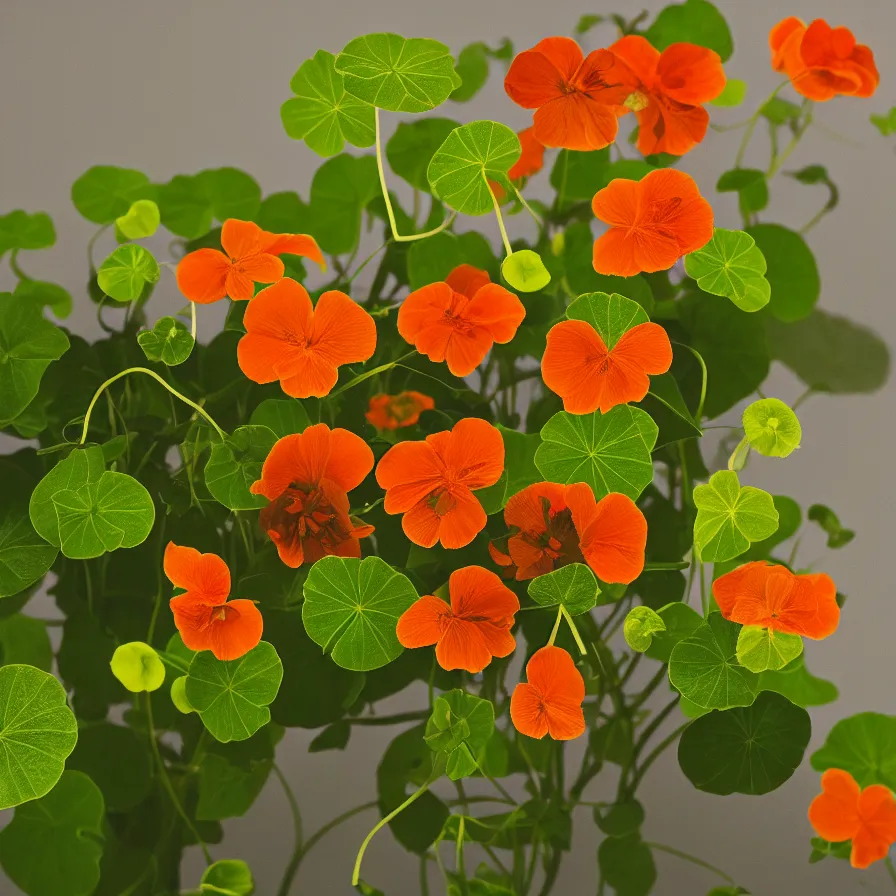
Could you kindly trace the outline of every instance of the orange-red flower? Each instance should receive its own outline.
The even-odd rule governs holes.
[[[518,134],[522,151],[520,157],[508,171],[508,179],[517,180],[535,175],[542,169],[545,149],[544,145],[536,138],[534,126],[522,130]]]
[[[639,324],[629,330],[609,349],[595,329],[587,321],[569,320],[555,324],[548,333],[541,368],[542,378],[547,387],[562,397],[565,411],[583,415],[599,409],[603,413],[620,404],[641,401],[650,389],[649,375],[664,374],[669,369],[673,357],[670,341],[664,327],[650,322]]]
[[[618,128],[618,116],[624,112],[623,104],[632,90],[625,82],[629,74],[620,67],[614,54],[604,49],[593,51],[586,58],[575,40],[564,37],[549,37],[515,57],[505,79],[505,90],[514,102],[527,109],[535,109],[533,126],[535,139],[544,146],[584,151],[600,149],[615,141]]]
[[[709,123],[709,115],[702,105],[714,99],[724,90],[726,79],[720,57],[712,50],[689,43],[674,43],[660,53],[641,35],[627,35],[608,48],[631,70],[632,92],[625,105],[635,111],[639,126],[638,149],[645,155],[664,152],[682,156],[704,139]]]
[[[372,317],[344,293],[337,291],[324,292],[313,307],[309,294],[301,284],[288,277],[259,292],[246,310],[243,321],[247,332],[239,341],[237,352],[240,368],[249,379],[262,384],[279,380],[284,393],[299,398],[327,396],[338,380],[338,366],[370,359],[376,347],[376,326]]]
[[[163,564],[165,574],[175,587],[184,589],[184,593],[175,596],[169,601],[175,624],[187,648],[195,651],[210,650],[218,660],[236,660],[251,650],[260,642],[263,629],[263,619],[254,601],[242,599],[228,601],[231,584],[230,572],[224,560],[212,553],[202,553],[191,547],[182,547],[169,542],[165,550]]]
[[[363,439],[348,430],[337,428],[332,430],[325,424],[316,424],[297,434],[289,435],[277,441],[263,464],[262,477],[250,487],[251,493],[265,496],[270,503],[260,513],[259,525],[272,539],[283,562],[294,569],[306,562],[312,563],[324,556],[361,557],[359,539],[372,533],[374,528],[350,516],[347,493],[360,484],[373,467],[373,453]]]
[[[630,498],[613,492],[597,503],[589,486],[583,482],[568,486],[543,481],[532,485],[511,497],[505,508],[504,519],[511,531],[503,551],[495,541],[489,545],[492,558],[518,580],[528,580],[573,562],[585,562],[604,582],[629,584],[643,571],[647,529],[645,517]]]
[[[547,734],[555,740],[572,740],[583,734],[586,728],[582,705],[585,695],[585,682],[568,652],[555,646],[545,646],[534,653],[526,665],[527,683],[518,683],[512,696],[510,711],[513,724],[520,733],[539,740]]]
[[[715,580],[712,590],[723,616],[727,619],[745,625],[760,626],[784,633],[788,633],[815,639],[824,639],[835,631],[839,622],[840,611],[836,598],[836,586],[829,576],[822,574],[796,575],[783,566],[769,564],[764,561],[755,561],[743,565]]]
[[[811,803],[808,813],[809,821],[819,836],[830,842],[852,841],[850,864],[856,868],[868,868],[873,862],[886,858],[890,847],[896,840],[896,801],[891,791],[883,785],[872,785],[863,789],[847,771],[830,769],[823,773],[821,780],[822,792]]]
[[[390,514],[404,514],[401,527],[412,542],[428,549],[440,541],[445,548],[460,548],[470,543],[486,524],[487,516],[473,491],[494,485],[501,476],[504,466],[504,446],[500,431],[486,421],[476,418],[466,418],[457,422],[452,430],[431,434],[423,441],[405,441],[392,446],[379,462],[376,472],[377,481],[386,491],[384,510]]]
[[[816,19],[807,27],[798,17],[788,17],[772,28],[769,38],[773,68],[787,75],[796,91],[811,100],[826,101],[838,95],[847,95],[866,98],[874,95],[880,79],[872,51],[865,45],[857,44],[854,35],[847,27],[832,28],[825,20]]]
[[[413,425],[417,423],[422,412],[433,409],[435,405],[433,398],[416,391],[404,391],[396,395],[382,394],[371,397],[369,401],[369,408],[365,415],[367,420],[379,429],[384,430],[392,430]]]
[[[449,578],[450,605],[436,596],[422,596],[399,618],[396,631],[399,642],[408,649],[436,645],[436,659],[444,670],[463,669],[471,673],[481,672],[495,657],[507,657],[515,648],[515,640],[510,631],[519,605],[516,595],[502,583],[497,575],[479,566],[471,566],[453,571]]]
[[[406,298],[398,312],[397,325],[400,335],[420,352],[435,362],[446,361],[450,372],[456,376],[468,376],[480,364],[495,342],[504,344],[511,341],[525,316],[525,309],[517,296],[500,285],[491,283],[488,274],[469,265],[462,265],[451,273],[446,281],[431,284],[414,291]]]
[[[616,179],[594,196],[592,206],[595,216],[611,228],[595,241],[593,253],[593,267],[599,274],[630,276],[644,272],[655,272],[671,268],[680,257],[704,247],[713,236],[713,212],[709,203],[701,196],[697,185],[691,176],[676,169],[656,169],[639,181]]]
[[[284,266],[278,255],[293,254],[311,258],[324,269],[326,265],[317,243],[311,236],[299,234],[274,234],[263,230],[252,222],[229,219],[224,222],[221,234],[222,252],[209,248],[200,249],[186,255],[177,266],[176,279],[181,292],[191,301],[204,304],[217,301],[227,296],[234,300],[249,300],[254,296],[254,283],[275,283],[283,277]]]

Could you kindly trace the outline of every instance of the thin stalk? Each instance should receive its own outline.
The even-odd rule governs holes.
[[[675,562],[658,562],[645,564],[642,571],[645,572],[671,570],[683,570],[689,568],[691,564],[686,561],[679,561]]]
[[[717,867],[697,857],[667,845],[654,842],[645,841],[645,845],[653,849],[661,851],[701,867],[714,873],[733,886],[737,883],[732,877]]]
[[[563,609],[561,605],[558,611],[554,626],[548,641],[547,646],[553,646],[556,639],[563,616]]]
[[[329,394],[330,399],[335,397],[353,387],[370,378],[393,368],[397,366],[401,361],[409,359],[417,353],[412,351],[395,360],[379,366],[356,377]]]
[[[93,251],[96,243],[101,236],[108,230],[111,225],[104,225],[94,233],[88,242],[87,249],[87,253],[90,271],[93,272],[97,269],[93,258]]]
[[[277,896],[288,896],[303,855],[303,830],[300,812],[296,798],[287,780],[278,765],[274,763],[272,767],[281,784],[288,802],[294,825],[294,849],[281,881]]]
[[[889,856],[885,860],[884,864],[895,886],[896,884],[896,868],[894,868],[892,861]]]
[[[760,104],[756,111],[747,122],[745,133],[737,153],[735,161],[735,167],[740,169],[744,160],[745,154],[763,109],[767,103],[774,99],[777,95],[789,82],[789,79],[778,85],[766,100]]]
[[[560,612],[566,620],[578,648],[583,656],[587,655],[587,650],[578,631],[573,619],[562,603],[560,605]]]
[[[391,240],[386,240],[386,241],[365,258],[356,269],[344,282],[345,285],[350,285],[371,261],[382,251],[388,246]]]
[[[26,281],[31,279],[28,274],[24,272],[18,263],[18,249],[15,249],[11,252],[9,261],[10,267],[13,273],[19,280]]]
[[[486,185],[492,198],[493,205],[506,255],[509,256],[513,254],[513,252],[506,229],[498,200],[486,179]]]
[[[690,724],[690,720],[682,724],[671,733],[647,756],[644,762],[640,767],[630,783],[629,791],[634,792],[649,768],[664,751],[677,739],[684,730]]]
[[[460,814],[458,824],[458,831],[456,843],[456,872],[460,877],[462,885],[462,890],[465,894],[467,891],[463,843],[464,845],[465,820],[464,816]]]
[[[195,343],[197,331],[197,321],[196,302],[190,302],[191,314],[191,336]]]
[[[395,714],[387,716],[364,716],[344,719],[351,725],[381,726],[395,724],[400,724],[405,722],[420,721],[429,717],[430,710],[422,710]]]

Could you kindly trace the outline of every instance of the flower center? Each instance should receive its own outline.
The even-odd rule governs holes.
[[[316,541],[325,553],[330,553],[351,535],[351,524],[346,514],[333,504],[323,488],[318,485],[309,485],[293,482],[280,496],[261,511],[260,524],[264,530],[275,533],[280,540],[289,544],[311,540]]]

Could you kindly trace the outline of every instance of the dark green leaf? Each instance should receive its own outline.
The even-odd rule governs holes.
[[[172,317],[166,316],[157,321],[152,330],[147,330],[138,334],[137,341],[148,361],[161,362],[168,366],[175,366],[184,363],[192,352],[195,342],[186,326]]]
[[[684,3],[667,6],[662,10],[645,34],[650,43],[660,51],[677,42],[685,42],[707,47],[718,53],[724,63],[733,53],[733,42],[729,28],[724,18],[715,6],[707,0],[685,0]]]
[[[456,71],[461,80],[461,84],[452,91],[450,99],[456,102],[467,102],[475,96],[486,82],[489,72],[489,49],[483,42],[474,42],[464,47],[457,56]]]
[[[759,690],[764,691],[771,691],[781,694],[796,705],[805,707],[823,705],[833,702],[839,697],[838,689],[830,682],[814,676],[806,669],[804,655],[801,655],[782,670],[762,672],[759,679]]]
[[[820,279],[814,256],[802,236],[796,232],[777,224],[759,224],[746,228],[746,232],[753,237],[767,264],[766,276],[771,286],[769,310],[774,317],[784,322],[791,322],[803,319],[811,314],[819,298],[821,289]]]
[[[89,169],[74,182],[71,192],[72,201],[81,215],[88,220],[101,225],[112,224],[116,218],[126,215],[133,202],[147,198],[152,199],[154,190],[145,174],[136,170],[111,166],[96,166]]]
[[[819,504],[814,504],[809,507],[807,514],[808,519],[818,524],[828,536],[827,543],[827,548],[837,548],[842,547],[852,541],[855,536],[855,532],[842,526],[837,516],[829,507]]]
[[[607,837],[598,847],[598,861],[602,877],[618,896],[647,896],[651,891],[656,880],[656,870],[651,850],[638,834],[632,834],[622,837]]]
[[[60,285],[49,282],[33,280],[22,280],[17,284],[14,295],[17,299],[33,302],[43,307],[49,308],[56,317],[64,319],[70,315],[72,310],[72,298],[69,292]]]
[[[670,662],[672,651],[677,644],[693,634],[704,622],[700,614],[682,602],[675,602],[660,608],[657,612],[665,626],[665,630],[653,632],[651,644],[645,652],[648,657],[666,663]]]
[[[197,175],[198,183],[211,205],[214,217],[222,222],[230,217],[242,220],[252,220],[259,210],[261,201],[261,190],[257,182],[248,174],[238,169],[230,167],[204,170]]]
[[[670,443],[702,436],[702,431],[685,404],[678,384],[672,373],[667,373],[650,377],[650,390],[638,406],[649,414],[658,427],[658,436],[654,451]]]
[[[265,426],[251,425],[237,427],[224,441],[213,444],[205,470],[205,481],[211,495],[227,508],[236,511],[258,509],[268,504],[265,496],[250,494],[250,486],[261,478],[261,470],[264,462],[277,440],[277,434]]]
[[[300,433],[310,425],[310,420],[302,404],[297,399],[266,399],[257,406],[250,417],[250,425],[254,427],[265,427],[274,432],[279,439],[291,434]]]
[[[458,122],[445,118],[434,117],[399,124],[393,135],[386,144],[386,156],[393,171],[417,190],[430,193],[430,186],[427,177],[427,169],[433,156],[442,145],[452,131],[459,126]],[[411,250],[432,240],[427,239],[412,243]]]
[[[166,184],[160,185],[158,189],[158,200],[162,224],[172,233],[190,240],[197,239],[205,235],[211,229],[214,216],[211,201],[204,188],[199,176],[176,175]]]
[[[435,699],[432,713],[426,725],[424,739],[431,750],[445,754],[447,759],[447,775],[452,781],[473,775],[478,769],[477,756],[485,747],[495,730],[493,705],[490,701],[466,693],[460,689],[455,689]]]
[[[19,664],[35,667],[46,672],[51,672],[53,664],[53,650],[44,621],[13,612],[11,615],[0,618],[0,665]]]

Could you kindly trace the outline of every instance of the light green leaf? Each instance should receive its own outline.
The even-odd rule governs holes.
[[[401,122],[386,145],[386,156],[392,170],[406,181],[415,189],[429,193],[431,188],[427,176],[427,170],[433,156],[442,145],[452,131],[459,127],[458,122],[445,118],[434,117],[407,122]],[[417,241],[411,244],[411,249],[430,242],[428,239]]]
[[[198,176],[177,175],[166,184],[160,185],[158,189],[158,200],[162,224],[172,233],[190,240],[202,237],[211,229],[214,216],[211,202]]]
[[[250,494],[249,487],[261,477],[261,470],[264,462],[277,440],[277,435],[265,426],[248,425],[238,427],[225,441],[212,444],[210,456],[205,468],[205,481],[211,495],[222,504],[232,510],[245,510],[258,509],[268,504],[265,496]]]
[[[722,795],[737,793],[760,795],[773,791],[789,779],[800,764],[811,735],[810,717],[804,708],[795,706],[779,694],[766,692],[759,695],[751,706],[710,713],[691,723],[681,736],[678,751],[680,768],[695,787],[704,792]]]
[[[855,532],[842,526],[837,516],[831,508],[820,504],[814,504],[809,507],[807,514],[808,519],[818,524],[827,535],[827,547],[834,549],[842,547],[851,542],[855,536]]]
[[[454,781],[471,775],[479,769],[476,757],[485,747],[495,730],[493,704],[488,700],[468,694],[460,689],[454,689],[437,698],[426,726],[424,739],[433,752],[446,754],[447,760],[447,776]]]
[[[399,656],[403,650],[395,633],[398,618],[419,598],[412,582],[377,556],[361,559],[330,556],[317,561],[311,568],[305,583],[302,619],[309,636],[326,651],[337,665],[355,671],[368,671],[386,665]]]
[[[195,343],[194,339],[184,324],[172,317],[166,316],[157,321],[152,330],[147,330],[138,334],[137,340],[147,359],[154,362],[161,362],[169,366],[175,366],[185,362],[192,352]]]
[[[335,59],[335,69],[343,75],[345,89],[348,93],[369,104],[388,111],[416,113],[427,111],[443,103],[462,82],[454,69],[454,61],[447,46],[435,40],[419,38],[406,39],[394,33],[374,33],[351,40]]]
[[[128,302],[139,298],[143,292],[145,284],[157,282],[160,276],[160,268],[151,252],[141,245],[126,244],[115,250],[102,264],[97,272],[97,281],[101,290],[113,299],[122,302]]]
[[[30,665],[10,664],[0,667],[0,752],[3,760],[0,764],[0,809],[6,809],[42,797],[52,789],[62,775],[65,761],[76,745],[78,733],[77,722],[67,704],[65,690],[55,677]]]
[[[297,399],[266,399],[258,405],[252,413],[249,421],[251,426],[260,427],[265,427],[275,433],[278,439],[291,434],[299,433],[312,424],[302,404]]]
[[[876,114],[871,114],[870,120],[883,136],[889,136],[896,133],[896,106],[893,106],[888,113],[882,115]]]
[[[712,105],[719,107],[736,107],[742,104],[746,98],[748,86],[745,81],[738,79],[728,79],[722,93],[714,99],[710,101]]]
[[[801,655],[780,671],[768,671],[761,673],[759,680],[760,691],[773,691],[782,695],[796,705],[805,707],[828,704],[838,699],[839,692],[835,685],[830,682],[812,675],[805,666],[804,655]]]
[[[757,224],[746,229],[747,233],[754,238],[757,246],[764,256],[768,267],[766,276],[771,286],[769,310],[774,317],[783,322],[791,322],[803,319],[811,314],[819,298],[821,289],[820,278],[815,259],[805,240],[799,233],[777,224]]]
[[[694,544],[703,562],[720,562],[731,559],[743,553],[751,543],[770,537],[778,528],[778,514],[771,496],[765,491],[749,486],[741,487],[736,472],[720,471],[712,475],[708,483],[694,488],[694,503],[698,511],[694,527]]]
[[[255,883],[249,866],[242,860],[227,859],[217,861],[207,867],[202,877],[199,890],[203,894],[220,894],[220,896],[251,896],[255,891]]]
[[[45,319],[40,304],[23,301],[7,293],[0,293],[0,425],[18,417],[37,395],[43,374],[52,361],[58,360],[69,348],[69,340],[63,331]]]
[[[139,199],[132,204],[126,214],[117,218],[115,222],[118,230],[125,238],[132,240],[146,238],[152,236],[158,228],[160,223],[160,213],[158,205],[150,199]]]
[[[90,896],[99,882],[105,808],[101,792],[88,776],[78,771],[66,771],[54,789],[38,801],[18,807],[12,820],[0,833],[0,864],[11,881],[29,896]]]
[[[190,665],[185,688],[186,698],[199,714],[207,730],[221,743],[245,740],[270,721],[269,705],[277,695],[283,675],[283,668],[274,646],[262,640],[258,645],[239,659],[231,661],[217,660],[209,650],[195,653]]]
[[[751,403],[744,411],[742,420],[745,433],[751,447],[764,456],[779,457],[786,457],[799,447],[802,433],[797,415],[783,402],[775,398],[766,398]]]
[[[196,809],[196,819],[202,821],[216,821],[245,815],[252,806],[266,783],[273,764],[274,751],[271,741],[272,728],[261,728],[251,739],[224,744],[212,743],[202,757],[199,773],[199,797]]]
[[[598,500],[611,492],[620,492],[635,500],[652,480],[654,474],[651,453],[659,433],[656,424],[645,411],[621,404],[602,416],[599,412],[580,416],[562,412],[555,414],[541,430],[542,443],[536,452],[535,463],[545,480],[563,483],[587,482]]]
[[[870,712],[862,712],[841,720],[830,730],[823,746],[810,756],[812,768],[821,773],[831,768],[844,770],[853,776],[862,789],[878,783],[896,791],[896,716]]]
[[[608,349],[612,349],[626,332],[636,326],[649,321],[648,316],[640,304],[619,294],[609,294],[602,292],[583,294],[570,304],[565,314],[569,320],[582,320],[589,324],[598,332]]]
[[[134,693],[151,692],[159,689],[165,681],[165,667],[157,652],[149,645],[143,642],[136,641],[120,645],[116,648],[110,663],[112,672],[126,689]]]
[[[675,602],[660,608],[657,613],[666,628],[652,632],[652,640],[645,652],[649,658],[665,663],[669,662],[675,645],[687,638],[704,624],[703,617],[689,606],[680,602]]]
[[[636,606],[629,611],[624,621],[623,632],[626,643],[633,650],[639,653],[645,652],[652,645],[654,633],[666,631],[666,625],[664,620],[656,611],[646,606]]]
[[[14,292],[16,299],[35,303],[50,310],[57,317],[63,319],[68,317],[72,310],[72,298],[70,293],[60,285],[51,282],[34,280],[21,280],[17,285]]]
[[[741,310],[749,312],[756,311],[768,304],[771,293],[771,286],[765,277],[766,263],[752,236],[741,231],[732,231],[715,228],[712,240],[701,249],[685,257],[685,267],[688,274],[696,279],[700,288],[705,292],[729,298]]]
[[[149,493],[140,482],[127,474],[104,471],[97,482],[86,482],[75,489],[65,489],[54,492],[51,499],[56,509],[62,553],[72,559],[88,559],[122,547],[129,548],[141,544],[148,536],[155,520],[155,508]]]
[[[345,92],[342,76],[335,70],[335,55],[319,49],[312,58],[302,64],[289,84],[296,97],[287,100],[281,107],[281,119],[288,137],[304,140],[310,149],[322,156],[332,156],[342,152],[346,141],[355,147],[369,147],[375,143],[374,107]]]
[[[581,563],[573,563],[530,580],[527,593],[540,605],[550,607],[562,604],[572,616],[587,612],[596,605],[600,590],[597,579],[590,567]]]
[[[222,222],[229,218],[236,218],[242,220],[252,220],[259,211],[261,202],[261,189],[257,182],[247,173],[232,167],[202,170],[197,176],[197,182],[211,204],[214,217]]]
[[[520,141],[515,132],[504,125],[491,121],[476,121],[453,130],[433,157],[428,167],[427,176],[433,193],[450,207],[461,213],[474,216],[488,214],[494,210],[493,196],[487,180],[494,180],[503,185],[507,184],[507,172],[521,155]]]
[[[707,47],[717,52],[724,63],[732,55],[734,47],[730,30],[724,18],[716,7],[707,0],[686,0],[682,3],[668,6],[661,10],[654,22],[645,33],[647,40],[657,49],[661,51],[674,43],[685,42]]]
[[[146,175],[137,170],[110,166],[96,166],[89,169],[74,182],[71,192],[72,201],[81,215],[88,220],[100,225],[112,224],[117,218],[127,214],[132,204],[140,199],[154,198],[154,190]]]
[[[29,214],[23,210],[16,210],[0,217],[0,258],[9,250],[37,250],[53,246],[57,240],[53,220],[45,213],[41,212]]]
[[[171,683],[170,694],[172,702],[177,710],[183,714],[188,714],[196,711],[186,696],[186,686],[187,676],[183,675],[178,677]]]
[[[545,288],[551,281],[551,276],[538,253],[528,249],[516,250],[506,257],[501,266],[501,272],[504,279],[509,285],[518,291],[526,293],[539,291]]]
[[[776,631],[758,626],[743,626],[737,640],[737,658],[741,665],[753,672],[760,673],[768,670],[775,671],[781,670],[801,654],[803,649],[803,642],[801,636]]]
[[[757,690],[757,676],[739,664],[736,655],[736,647],[740,626],[723,618],[720,613],[711,613],[707,621],[673,648],[669,664],[669,677],[671,684],[686,698],[704,709],[725,709],[737,706],[747,706],[753,703]]]

